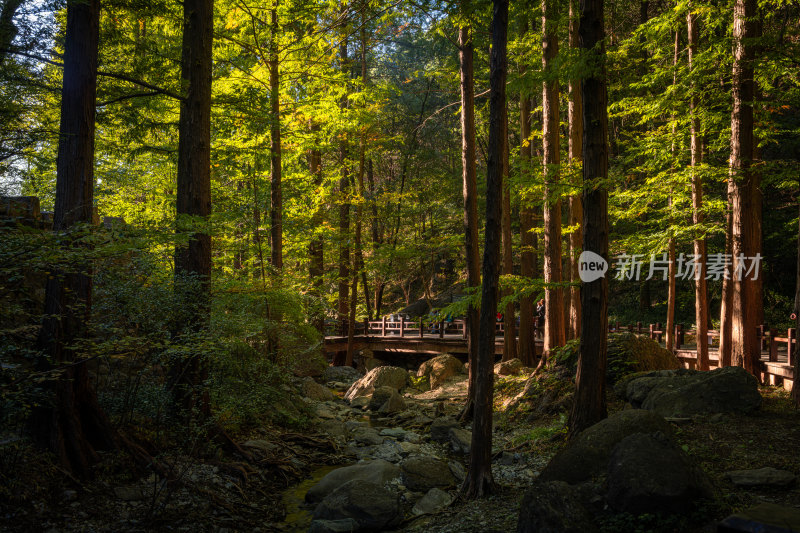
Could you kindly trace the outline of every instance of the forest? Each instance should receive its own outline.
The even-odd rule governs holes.
[[[799,388],[800,257],[800,5],[790,0],[519,0],[336,0],[30,0],[0,0],[0,529],[12,531],[623,531],[752,531],[746,527],[800,527]]]

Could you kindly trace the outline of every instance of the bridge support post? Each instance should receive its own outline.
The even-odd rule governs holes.
[[[651,323],[650,325],[649,323],[649,335],[650,339],[654,340],[655,338],[655,332],[654,334],[655,329],[655,325]]]
[[[444,321],[440,321],[439,324],[439,337],[440,339],[444,337],[444,333],[445,323]]]
[[[776,343],[777,331],[774,329],[770,329],[769,332],[770,339],[769,344],[769,362],[777,362],[777,341]]]
[[[382,317],[381,326],[381,337],[385,337],[386,335],[386,329],[387,321],[385,316]]]
[[[758,336],[760,343],[760,351],[764,352],[763,351],[767,349],[766,342],[766,332],[770,330],[768,328],[765,324],[761,324],[758,328]]]
[[[675,350],[679,350],[684,342],[684,329],[683,324],[676,324],[675,329],[675,340],[676,338],[675,346]]]
[[[791,367],[794,363],[794,359],[796,356],[796,349],[794,345],[796,338],[796,328],[789,328],[787,334],[787,364]],[[800,376],[794,376],[794,379],[800,379]]]
[[[401,316],[400,323],[400,336],[401,338],[405,336],[405,317],[403,316]]]
[[[637,333],[641,334],[642,332],[642,323],[643,322],[639,321],[636,323]]]

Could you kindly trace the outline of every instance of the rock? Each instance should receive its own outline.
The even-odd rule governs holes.
[[[765,467],[760,469],[731,471],[725,473],[725,475],[734,485],[741,486],[762,486],[787,487],[793,484],[797,477],[791,472],[770,467]]]
[[[414,432],[409,431],[403,436],[404,441],[411,443],[417,444],[421,442],[421,438],[420,435]]]
[[[143,490],[139,487],[134,486],[128,487],[120,486],[122,487],[115,487],[114,490],[115,496],[119,499],[125,501],[137,501],[145,499],[146,495],[145,495]]]
[[[539,482],[527,490],[520,505],[520,513],[518,518],[517,533],[586,533],[598,531],[594,523],[592,514],[583,503],[577,489],[561,481]]]
[[[451,504],[453,500],[452,496],[446,492],[436,488],[432,488],[413,506],[412,513],[417,516],[425,514],[431,514],[435,513]]]
[[[406,403],[402,396],[401,396],[394,390],[389,398],[378,410],[379,413],[384,413],[388,414],[393,413],[398,413],[404,411],[406,408]]]
[[[387,436],[395,438],[399,440],[403,439],[407,432],[401,428],[385,428],[380,431],[380,436]]]
[[[338,399],[338,398],[331,390],[324,386],[319,384],[311,377],[306,377],[302,383],[302,395],[310,399],[317,401],[330,401]]]
[[[793,507],[788,507],[770,503],[763,503],[754,507],[739,512],[726,518],[717,527],[718,533],[738,533],[763,532],[786,533],[800,531],[800,510]]]
[[[331,409],[326,406],[322,405],[318,405],[315,410],[316,416],[322,419],[336,419],[337,417],[335,413]]]
[[[251,440],[243,442],[241,446],[255,450],[259,453],[265,455],[269,455],[273,454],[280,449],[280,446],[274,443],[264,440]]]
[[[350,401],[350,407],[357,409],[363,409],[368,406],[371,400],[370,396],[362,396],[354,398]]]
[[[392,479],[399,477],[401,473],[400,468],[386,461],[377,459],[373,461],[365,462],[332,470],[315,485],[308,490],[305,496],[306,502],[319,502],[335,489],[348,482],[353,480],[375,483],[381,485]]]
[[[400,446],[400,455],[405,456],[419,452],[421,448],[418,444],[412,443],[407,441],[399,442]]]
[[[328,366],[322,373],[323,380],[327,382],[332,381],[341,382],[351,384],[361,378],[362,374],[352,367],[348,366]]]
[[[452,448],[454,452],[469,455],[471,448],[472,432],[456,427],[454,427],[449,429],[449,437]]]
[[[344,423],[337,420],[325,420],[318,424],[319,430],[324,433],[336,439],[344,439],[347,435],[347,431]]]
[[[558,480],[573,484],[578,483],[606,471],[611,452],[615,445],[629,435],[636,433],[651,433],[659,431],[666,435],[672,435],[672,428],[662,417],[653,412],[641,410],[625,410],[616,413],[580,433],[564,448],[555,455],[543,470],[540,477],[545,481]]]
[[[654,411],[665,417],[684,417],[688,416],[721,413],[750,413],[760,408],[762,399],[758,389],[758,382],[756,378],[741,367],[733,366],[705,372],[689,370],[674,370],[654,372],[632,379],[625,388],[624,396],[633,406]]]
[[[439,417],[432,422],[430,428],[430,435],[432,440],[441,443],[446,443],[450,441],[449,431],[453,428],[460,428],[459,424],[455,419],[448,417]]]
[[[352,480],[335,489],[324,498],[315,509],[313,514],[314,520],[341,520],[352,519],[356,521],[359,526],[353,531],[381,531],[397,525],[402,521],[402,513],[398,495],[384,488],[381,484],[370,481]]]
[[[367,408],[372,411],[378,411],[382,405],[388,401],[392,394],[397,392],[394,388],[387,386],[376,387],[373,392]]]
[[[457,481],[461,482],[465,479],[466,475],[466,470],[464,466],[460,462],[456,461],[449,461],[448,466],[451,472]]]
[[[383,366],[389,366],[388,363],[380,359],[374,358],[365,361],[365,370],[368,372],[376,368]]]
[[[503,451],[501,455],[497,460],[497,464],[508,466],[514,464],[516,461],[515,454],[510,453],[505,451]]]
[[[307,533],[348,533],[358,531],[360,526],[358,521],[352,518],[345,518],[347,519],[335,520],[313,520],[310,525]]]
[[[402,460],[403,450],[401,443],[391,439],[386,439],[381,445],[377,446],[372,455],[374,458],[383,460],[394,463],[398,463]]]
[[[433,457],[423,456],[421,457],[410,457],[406,459],[400,464],[401,474],[401,478],[405,486],[412,490],[419,491],[427,491],[434,487],[443,489],[451,487],[455,483],[455,479],[447,463]]]
[[[606,497],[609,505],[617,511],[627,512],[634,515],[665,513],[689,513],[699,500],[713,498],[713,488],[707,475],[693,463],[689,456],[675,444],[660,433],[648,434],[638,433],[626,437],[615,446],[609,460]]]
[[[352,434],[353,438],[357,443],[365,445],[379,445],[384,442],[384,437],[380,436],[375,428],[367,427],[360,427],[353,430]]]
[[[430,384],[430,389],[432,390],[437,388],[444,384],[447,379],[457,374],[465,374],[466,370],[463,363],[452,355],[448,354],[442,354],[426,361],[420,366],[417,372],[417,377],[427,377]]]
[[[344,398],[349,401],[357,397],[370,395],[377,389],[384,386],[392,387],[396,390],[403,388],[406,384],[408,375],[405,370],[401,368],[388,366],[382,366],[369,371],[365,376],[354,383],[347,392]]]
[[[524,366],[522,362],[518,358],[514,358],[507,361],[505,361],[495,364],[494,369],[494,373],[501,376],[514,375],[519,373],[523,371]]]

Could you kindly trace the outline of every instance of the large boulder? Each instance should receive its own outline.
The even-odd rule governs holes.
[[[378,459],[373,461],[361,463],[333,470],[326,475],[315,485],[308,490],[305,496],[305,500],[312,503],[320,501],[337,488],[350,481],[369,482],[381,485],[400,476],[400,468],[386,461]]]
[[[453,498],[449,493],[437,488],[431,488],[420,500],[416,502],[412,509],[412,514],[416,515],[433,514],[448,506],[453,502]]]
[[[435,389],[441,386],[450,378],[458,374],[466,374],[466,369],[463,363],[455,357],[449,354],[442,354],[424,362],[419,368],[417,372],[417,378],[427,377],[431,390]]]
[[[382,366],[370,370],[367,374],[352,385],[343,398],[349,401],[357,397],[370,395],[379,387],[387,386],[399,390],[405,386],[408,378],[406,370],[397,367],[387,366]]]
[[[329,401],[336,400],[337,396],[327,387],[318,383],[311,377],[306,377],[302,383],[302,395],[310,399],[317,401]]]
[[[584,504],[577,488],[560,481],[550,481],[536,484],[526,491],[520,505],[520,511],[517,527],[517,533],[587,533],[599,531],[593,522],[593,515]]]
[[[450,417],[445,416],[434,419],[430,426],[430,436],[433,441],[441,443],[446,443],[450,441],[450,437],[449,433],[452,428],[460,428],[459,422]]]
[[[384,413],[393,413],[402,411],[406,409],[405,401],[393,387],[387,386],[383,386],[375,389],[367,406],[368,410]]]
[[[500,362],[494,365],[494,373],[501,376],[505,376],[519,374],[525,368],[521,360],[517,358],[514,358],[509,360]]]
[[[350,366],[328,366],[322,373],[322,379],[327,382],[339,382],[351,384],[361,378],[364,375],[356,369]]]
[[[701,499],[711,499],[714,495],[713,487],[708,477],[698,466],[694,464],[688,455],[673,442],[661,433],[648,434],[638,433],[627,437],[618,443],[612,452],[608,465],[607,488],[606,498],[609,506],[618,511],[627,512],[634,515],[668,513],[689,513]]]
[[[625,410],[614,414],[581,432],[564,448],[555,455],[541,473],[540,479],[547,481],[558,480],[573,484],[587,480],[606,471],[611,453],[615,445],[628,436],[637,433],[649,433],[660,432],[666,435],[672,435],[672,427],[658,414],[643,410]]]
[[[765,467],[758,469],[730,471],[724,474],[734,485],[746,487],[761,486],[777,487],[782,488],[794,484],[796,477],[792,472],[776,469],[772,467]]]
[[[316,508],[313,515],[314,520],[338,521],[352,519],[359,525],[353,531],[363,532],[382,531],[397,525],[402,521],[402,513],[400,505],[399,496],[385,488],[381,484],[369,481],[357,480],[352,480],[335,489],[323,499]]]
[[[728,413],[750,413],[760,408],[762,398],[758,390],[758,382],[756,378],[741,367],[734,366],[708,371],[682,370],[653,372],[631,380],[625,388],[624,397],[632,406],[654,411],[665,417],[683,417],[701,414]]]
[[[455,479],[447,463],[437,458],[426,456],[407,457],[401,464],[400,467],[402,474],[401,478],[405,486],[414,491],[427,491],[433,488],[447,489],[455,484]]]

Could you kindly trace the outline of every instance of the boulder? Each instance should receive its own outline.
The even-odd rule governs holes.
[[[333,470],[326,475],[315,485],[308,490],[305,496],[305,500],[312,503],[321,501],[332,491],[350,481],[370,482],[381,485],[401,475],[400,469],[395,465],[379,459],[340,468]]]
[[[401,440],[407,435],[407,431],[402,428],[383,428],[380,432],[380,436],[386,436]]]
[[[345,425],[343,422],[336,420],[324,420],[317,425],[320,431],[338,440],[346,438],[347,432]]]
[[[313,516],[314,520],[330,520],[337,521],[351,519],[355,521],[358,525],[354,531],[383,531],[399,524],[402,520],[402,513],[398,495],[384,488],[382,484],[363,480],[352,480],[335,489],[324,498],[315,509]]]
[[[800,531],[800,509],[771,503],[762,503],[756,506],[746,509],[728,517],[717,526],[717,533],[733,533],[760,532],[787,533]]]
[[[417,372],[417,378],[427,377],[430,384],[430,389],[432,390],[437,388],[444,384],[446,380],[457,374],[466,374],[466,369],[463,363],[455,357],[449,354],[442,354],[424,362],[419,368]]]
[[[522,362],[517,357],[512,359],[495,364],[494,369],[494,373],[498,375],[503,376],[519,374],[523,370],[524,366]]]
[[[760,469],[729,471],[724,474],[734,485],[741,486],[760,486],[787,487],[793,484],[797,477],[791,472],[770,467],[765,467]]]
[[[417,457],[410,457],[404,460],[400,465],[402,482],[405,486],[414,491],[427,491],[434,487],[444,489],[448,488],[454,485],[455,479],[447,463],[437,458],[426,456],[421,456]]]
[[[392,394],[389,398],[378,410],[379,413],[386,414],[397,413],[406,410],[406,403],[402,396],[401,396],[396,392],[394,390]]]
[[[406,405],[404,400],[394,388],[386,386],[378,388],[374,391],[367,408],[372,411],[376,411],[382,413],[393,413],[402,411],[406,409]]]
[[[638,433],[628,436],[618,443],[613,450],[608,464],[607,491],[606,498],[609,506],[618,511],[627,512],[634,515],[668,513],[689,513],[701,499],[711,499],[714,495],[712,484],[707,476],[682,449],[659,432],[651,434]]]
[[[450,429],[460,427],[459,423],[454,419],[450,417],[440,417],[433,420],[430,427],[430,431],[431,439],[440,443],[447,443],[450,439],[449,433]]]
[[[338,397],[327,387],[318,383],[311,377],[306,377],[302,383],[302,395],[310,399],[317,401],[329,401],[336,400]]]
[[[349,401],[357,397],[370,395],[377,389],[384,386],[391,387],[396,390],[399,390],[405,386],[408,378],[406,371],[402,368],[387,366],[381,366],[370,371],[363,377],[354,383],[343,397]]]
[[[310,525],[307,533],[350,533],[358,530],[360,525],[354,518],[346,518],[348,519],[334,520],[313,520]]]
[[[741,367],[734,366],[708,371],[681,370],[653,372],[632,380],[626,386],[624,396],[633,406],[654,411],[665,417],[682,417],[720,413],[749,413],[759,409],[762,401],[756,378]]]
[[[598,531],[594,523],[592,513],[585,507],[579,494],[578,489],[560,481],[549,481],[535,484],[525,492],[521,503],[517,526],[517,533],[586,533]]]
[[[558,480],[573,484],[587,480],[606,471],[613,447],[626,437],[635,433],[651,433],[659,431],[666,435],[672,435],[672,427],[663,417],[653,412],[642,410],[624,410],[616,413],[580,433],[564,448],[555,455],[541,473],[540,479],[547,481]]]
[[[412,511],[413,515],[433,514],[448,506],[453,502],[453,498],[449,493],[437,488],[432,488],[413,506]]]
[[[377,430],[371,427],[360,427],[353,430],[353,438],[358,444],[367,445],[379,445],[384,441],[384,437],[380,436]]]
[[[322,379],[327,382],[341,382],[351,384],[361,378],[362,374],[352,367],[348,366],[328,366],[322,373]]]
[[[449,436],[451,447],[454,452],[469,455],[471,448],[472,433],[470,431],[455,427],[454,427],[449,430]]]

